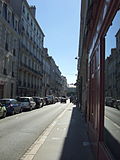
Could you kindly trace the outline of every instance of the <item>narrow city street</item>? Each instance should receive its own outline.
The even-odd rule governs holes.
[[[113,154],[113,156],[114,156],[116,160],[119,160],[120,158],[120,117],[119,119],[120,115],[120,111],[118,109],[106,106],[105,109],[105,130],[104,134],[105,138],[105,142],[107,145],[110,151],[111,150]]]
[[[62,103],[58,102],[58,103],[50,105],[45,106],[42,108],[30,111],[24,112],[20,113],[22,114],[17,114],[13,116],[9,116],[4,119],[0,119],[0,160],[19,160],[20,158],[34,142],[40,135],[53,121],[53,120],[57,118],[58,116],[70,103]]]

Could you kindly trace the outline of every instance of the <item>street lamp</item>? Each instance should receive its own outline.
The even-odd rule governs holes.
[[[76,60],[79,60],[81,58],[79,57],[75,57]]]

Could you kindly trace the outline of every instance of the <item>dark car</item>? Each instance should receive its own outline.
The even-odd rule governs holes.
[[[48,95],[46,96],[49,102],[49,104],[54,104],[55,103],[55,99],[53,95]]]
[[[119,111],[120,109],[120,100],[116,100],[114,104],[114,107],[118,109]]]
[[[15,99],[11,99],[5,98],[7,99],[0,99],[0,103],[4,106],[6,107],[7,113],[7,114],[12,115],[16,114],[14,113],[18,113],[22,112],[22,108],[19,102]]]
[[[115,102],[116,100],[114,98],[110,97],[105,97],[105,105],[107,106],[114,107]]]
[[[40,97],[42,105],[42,107],[46,105],[45,99],[41,97]]]
[[[44,97],[45,104],[48,105],[50,104],[50,102],[48,98],[49,97]]]
[[[66,103],[67,99],[65,96],[62,96],[60,101],[62,102],[60,103]]]
[[[35,108],[39,108],[42,107],[42,102],[40,98],[41,97],[33,97],[33,101],[34,100],[36,104]]]

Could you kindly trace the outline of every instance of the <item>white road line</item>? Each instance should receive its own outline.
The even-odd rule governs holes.
[[[28,150],[20,159],[21,160],[32,160],[37,152],[44,143],[51,131],[56,124],[58,119],[59,119],[63,116],[66,111],[67,111],[68,107],[66,107],[66,109],[52,122],[53,123],[48,126],[48,127],[38,138]]]
[[[111,121],[114,126],[116,126],[119,130],[120,128],[120,126],[107,117],[105,115],[105,118]]]

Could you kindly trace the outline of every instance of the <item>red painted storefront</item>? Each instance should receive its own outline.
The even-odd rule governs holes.
[[[112,160],[113,158],[111,154],[107,148],[104,142],[104,136],[103,138],[104,130],[104,77],[105,53],[105,37],[108,29],[112,23],[114,17],[120,7],[120,0],[96,0],[93,4],[91,10],[92,10],[91,19],[89,24],[89,28],[87,36],[85,48],[86,46],[88,50],[89,48],[88,69],[88,74],[89,72],[88,79],[88,87],[87,91],[88,95],[87,108],[87,119],[88,123],[89,135],[90,138],[92,143],[92,147],[95,157],[95,159],[100,160]]]

